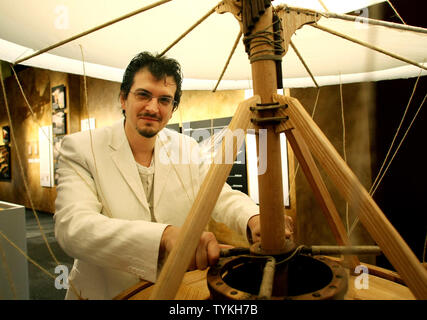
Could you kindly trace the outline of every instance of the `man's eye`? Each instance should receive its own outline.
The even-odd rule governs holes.
[[[138,92],[137,94],[140,99],[147,100],[151,100],[151,94],[144,92]]]
[[[159,103],[167,105],[171,103],[172,99],[169,97],[159,97]]]

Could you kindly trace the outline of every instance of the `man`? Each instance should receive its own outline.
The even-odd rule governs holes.
[[[175,60],[154,56],[145,52],[136,56],[126,69],[121,87],[120,100],[125,118],[108,127],[74,134],[64,137],[59,163],[55,221],[55,234],[58,242],[67,254],[75,258],[74,265],[69,277],[72,287],[67,293],[66,299],[110,299],[142,279],[155,282],[165,258],[174,246],[186,217],[193,203],[208,168],[200,159],[194,159],[198,146],[194,139],[164,128],[180,102],[182,77],[179,64]],[[259,236],[259,211],[257,206],[249,197],[225,185],[212,213],[214,219],[243,234],[247,232],[256,240]],[[203,269],[218,262],[220,249],[214,235],[209,232],[203,232],[189,269]],[[178,163],[166,159],[181,159]]]

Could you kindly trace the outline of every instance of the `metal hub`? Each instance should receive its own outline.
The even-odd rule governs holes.
[[[266,299],[316,300],[337,299],[343,299],[347,289],[347,273],[341,265],[321,256],[313,257],[305,254],[301,254],[297,249],[290,253],[278,256],[266,256],[250,254],[221,258],[219,262],[208,271],[207,280],[209,289],[213,298],[218,300],[227,299],[235,300]]]

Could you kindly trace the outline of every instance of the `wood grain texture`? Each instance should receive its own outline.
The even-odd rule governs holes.
[[[198,193],[194,203],[181,230],[180,235],[174,248],[169,255],[151,294],[150,299],[167,300],[173,299],[177,292],[199,242],[200,237],[208,222],[212,211],[216,203],[223,186],[230,172],[233,162],[226,163],[225,141],[230,141],[230,139],[224,139],[222,144],[223,152],[217,154]],[[232,120],[228,128],[230,134],[239,129],[246,131],[250,123],[251,111],[248,109],[260,102],[259,96],[255,96],[240,103],[235,115]],[[235,159],[237,152],[240,148],[240,145],[234,144],[233,153],[233,159]]]
[[[282,7],[278,7],[281,8],[277,10],[277,14],[281,20],[283,31],[283,44],[285,51],[283,55],[287,53],[290,42],[292,37],[298,29],[302,28],[306,24],[314,23],[318,21],[320,17],[310,10],[306,10],[302,9],[298,11],[289,11]]]
[[[344,298],[346,300],[415,300],[414,296],[411,292],[408,287],[392,281],[370,274],[369,273],[367,280],[368,288],[365,289],[361,288],[357,288],[355,284],[358,282],[357,276],[349,276],[348,289],[346,294]]]
[[[360,220],[370,234],[380,247],[417,299],[427,299],[427,272],[423,267],[409,247],[378,206],[371,197],[355,175],[322,132],[308,114],[298,100],[293,98],[282,96],[276,94],[273,98],[281,103],[290,105],[287,109],[279,112],[280,116],[289,116],[289,120],[277,128],[278,132],[294,128],[298,128],[303,138],[313,154],[325,170],[343,197],[348,201],[350,206],[357,208]]]
[[[338,245],[351,245],[344,226],[330,194],[323,180],[310,151],[299,133],[298,129],[293,129],[291,130],[286,130],[285,133],[288,140],[310,185],[319,204],[333,233]],[[354,270],[356,266],[360,264],[359,259],[355,256],[348,257],[351,270]]]
[[[200,270],[196,270],[185,273],[184,277],[181,283],[174,299],[177,300],[206,300],[210,298],[210,292],[207,285],[207,270],[202,271]],[[129,297],[128,300],[148,300],[153,292],[154,286],[149,286],[139,291],[135,294]]]
[[[368,288],[366,289],[356,287],[355,283],[359,282],[356,275],[348,275],[348,289],[344,299],[347,300],[414,300],[415,298],[407,286],[376,276],[369,272],[367,280]],[[207,283],[207,270],[202,271],[196,270],[186,273],[175,297],[175,300],[206,300],[211,298],[210,292]],[[152,293],[154,286],[147,286],[142,282],[134,287],[142,288],[129,296],[127,291],[116,297],[115,299],[126,297],[125,299],[132,300],[147,300]]]
[[[284,208],[282,176],[281,171],[281,150],[279,134],[275,133],[274,125],[261,126],[263,129],[267,129],[267,152],[261,156],[266,160],[266,169],[265,173],[258,175],[260,216],[261,236],[261,247],[264,253],[268,254],[272,254],[284,252],[286,248]],[[271,60],[258,60],[251,64],[254,94],[259,95],[263,104],[273,102],[272,98],[272,94],[277,92],[277,85],[275,61]],[[272,31],[272,7],[268,8],[255,26],[253,33],[260,32],[264,30]],[[266,44],[261,45],[255,41],[256,49],[253,48],[254,44],[250,43],[252,57],[257,57],[259,54],[253,54],[252,51],[261,52],[261,56],[264,50],[268,51],[272,49],[270,45]],[[260,118],[265,117],[269,117],[275,115],[270,111],[259,111],[253,115]],[[260,150],[259,145],[259,138],[257,135],[257,150]],[[270,40],[274,39],[270,34]]]

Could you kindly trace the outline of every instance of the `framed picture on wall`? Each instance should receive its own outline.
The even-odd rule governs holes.
[[[3,141],[6,145],[7,144],[10,142],[10,127],[8,126],[4,126],[3,128],[2,126],[2,131]]]
[[[66,107],[66,103],[65,86],[63,85],[58,85],[60,86],[53,87],[52,90],[52,110],[63,109],[67,108]]]
[[[58,109],[52,113],[52,122],[53,134],[57,135],[61,135],[66,134],[66,115],[64,111],[65,110]]]
[[[11,164],[10,148],[8,145],[1,145],[0,148],[0,180],[11,180],[11,169],[10,162]]]

